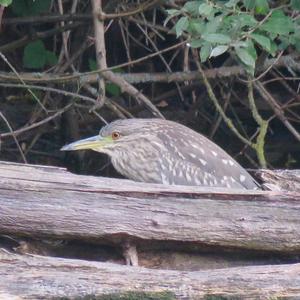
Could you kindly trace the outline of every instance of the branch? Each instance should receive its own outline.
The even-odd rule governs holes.
[[[151,0],[139,5],[139,7],[135,9],[129,11],[116,13],[114,14],[107,14],[101,11],[98,15],[99,20],[103,21],[108,19],[112,19],[121,18],[132,16],[143,12],[150,8],[159,2],[161,0]]]
[[[181,243],[185,249],[197,246],[250,250],[273,251],[285,253],[294,253],[300,250],[300,223],[299,218],[300,196],[298,192],[286,192],[234,190],[229,189],[160,185],[134,182],[109,178],[73,175],[61,169],[28,165],[0,163],[0,234],[15,236],[72,240],[83,240],[95,243],[122,243],[128,240],[141,244],[146,243],[157,243],[163,249],[167,243]]]
[[[260,165],[262,168],[266,168],[267,166],[265,157],[264,152],[265,138],[267,133],[269,122],[269,121],[263,119],[260,115],[256,106],[253,93],[253,83],[249,80],[247,84],[248,88],[248,97],[250,109],[252,113],[252,116],[259,126],[258,133],[258,135],[256,139],[256,143],[252,145],[256,151],[256,154],[258,158]]]
[[[106,56],[105,37],[105,33],[104,22],[99,20],[98,18],[98,14],[102,12],[102,0],[92,0],[92,7],[94,27],[95,43],[96,53],[96,57],[97,65],[99,69],[107,69]],[[103,78],[99,77],[98,80],[99,91],[98,89],[99,94],[97,98],[98,99],[97,108],[101,108],[103,105],[105,101],[105,82]]]
[[[20,255],[12,254],[0,249],[0,299],[101,299],[143,299],[168,299],[172,300],[197,299],[274,299],[282,298],[287,299],[298,299],[300,295],[300,264],[254,266],[190,272],[184,271],[157,270],[135,267],[121,266],[109,263],[91,262],[79,260],[49,257]]]
[[[88,83],[97,83],[98,75],[104,72],[126,67],[130,65],[133,65],[152,58],[163,53],[173,50],[183,45],[187,42],[185,41],[159,51],[132,61],[122,64],[107,68],[107,69],[69,75],[56,75],[44,73],[42,75],[39,73],[18,73],[26,83],[57,83],[61,84],[66,83],[70,83],[77,84],[78,80],[80,80],[81,84]],[[153,73],[155,74],[147,73],[115,73],[117,74],[131,84],[152,82],[181,82],[195,80],[202,80],[202,77],[198,70],[193,72],[183,72],[163,73]],[[204,74],[208,79],[213,78],[225,78],[245,74],[244,68],[239,66],[234,66],[230,67],[225,67],[203,70]],[[5,72],[0,72],[0,82],[14,82],[18,80],[14,74]],[[292,56],[286,56],[281,58],[275,66],[285,66],[286,61],[290,61]],[[275,60],[271,59],[270,58],[264,66],[262,70]]]

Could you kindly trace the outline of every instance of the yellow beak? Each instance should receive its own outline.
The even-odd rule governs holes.
[[[95,150],[102,148],[106,145],[111,143],[112,142],[112,138],[110,137],[102,137],[98,135],[92,137],[80,140],[64,146],[59,150],[64,151],[69,151],[84,150],[88,149]]]

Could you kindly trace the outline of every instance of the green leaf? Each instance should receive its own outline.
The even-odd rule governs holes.
[[[292,9],[296,10],[300,10],[300,1],[298,0],[291,0],[291,3]]]
[[[286,16],[282,10],[277,10],[272,13],[272,14],[268,20],[263,24],[260,27],[261,30],[264,30],[270,33],[279,34],[287,34],[294,30],[294,26],[292,20],[287,16]]]
[[[94,71],[98,69],[97,66],[96,60],[95,60],[91,58],[88,59],[88,64],[90,71]]]
[[[195,34],[202,34],[205,30],[205,25],[203,21],[198,19],[191,19],[189,23],[188,31]]]
[[[212,50],[209,57],[216,57],[226,52],[229,48],[229,46],[225,45],[222,45],[218,46],[212,49]]]
[[[200,3],[198,2],[200,1],[188,1],[188,3],[187,1],[183,7],[183,10],[189,13],[190,14],[195,16],[198,15],[198,11]]]
[[[271,41],[270,54],[274,57],[275,56],[277,51],[278,51],[278,47],[276,43],[273,41]]]
[[[167,26],[165,25],[174,17],[180,14],[180,11],[176,9],[169,9],[171,10],[166,10],[167,14],[168,12],[168,16],[165,20],[163,24],[163,26]]]
[[[6,7],[10,5],[11,5],[12,1],[13,0],[0,0],[0,5]]]
[[[49,9],[51,4],[51,0],[14,0],[11,5],[13,13],[19,16],[31,16],[36,15],[47,12]]]
[[[232,41],[231,40],[230,36],[224,34],[214,33],[205,33],[207,34],[203,34],[202,37],[205,41],[207,41],[211,43],[222,44],[228,44]]]
[[[241,27],[248,26],[252,27],[258,24],[257,20],[251,15],[245,14],[241,14],[239,17],[239,22],[240,20]]]
[[[280,44],[278,45],[278,49],[280,50],[284,50],[290,45],[290,41],[288,37],[286,37],[282,36],[280,40]]]
[[[270,52],[271,48],[271,42],[269,38],[263,35],[252,33],[251,36],[252,40],[253,39],[261,46],[266,50],[269,52]]]
[[[246,47],[245,47],[249,53],[253,58],[256,62],[257,57],[257,53],[253,42],[251,39],[247,39],[249,40],[246,40]]]
[[[219,17],[216,17],[212,19],[208,22],[206,23],[205,30],[204,32],[207,33],[216,33],[216,32],[220,27],[222,23],[223,17],[221,16],[217,16]]]
[[[120,96],[121,92],[121,90],[119,86],[115,84],[111,83],[107,83],[105,86],[106,91],[112,96]]]
[[[198,48],[202,46],[203,44],[203,40],[201,39],[193,39],[190,44],[190,47],[193,48]]]
[[[200,15],[208,16],[212,13],[213,9],[213,6],[206,3],[204,3],[200,5],[198,9]]]
[[[57,64],[58,60],[58,59],[55,53],[51,51],[46,50],[46,64],[52,66],[56,64]]]
[[[249,10],[253,9],[255,8],[256,0],[244,0],[243,2],[245,6],[246,9]]]
[[[170,10],[166,10],[167,14],[170,16],[175,16],[181,13],[180,12],[180,11],[176,9],[168,9]]]
[[[210,43],[204,43],[200,50],[200,58],[201,62],[205,62],[208,58],[211,52],[212,48]]]
[[[294,45],[297,51],[300,52],[300,35],[298,34],[292,34],[291,36],[290,34],[289,40],[290,44]]]
[[[231,43],[231,47],[232,46],[235,48],[241,47],[243,48],[247,48],[248,46],[248,42],[246,41],[237,41],[233,43]]]
[[[50,65],[51,66],[56,64],[57,62],[57,58],[54,52],[46,50],[44,43],[40,40],[38,40],[28,44],[24,49],[23,59],[23,63],[24,67],[32,69],[38,69],[42,68],[46,65]]]
[[[256,21],[254,17],[250,15],[244,14],[239,15],[233,14],[234,15],[225,16],[222,23],[222,32],[225,32],[233,37],[238,38],[242,33],[242,31],[247,31],[252,27],[256,26],[258,22]]]
[[[225,2],[225,6],[229,8],[235,7],[240,0],[229,0],[226,4]]]
[[[267,0],[256,0],[256,3],[255,10],[257,14],[262,14],[264,15],[268,13],[269,11],[269,5]]]
[[[185,17],[181,17],[177,22],[175,26],[175,29],[177,37],[179,37],[183,32],[185,30],[188,28],[189,24],[188,18],[184,16]]]
[[[252,56],[249,50],[250,49],[244,48],[235,48],[236,53],[239,58],[242,62],[244,64],[254,70],[255,66],[255,60]]]
[[[45,48],[44,44],[41,40],[37,40],[37,41],[32,42],[27,45],[24,50],[23,59],[23,63],[24,67],[34,69],[39,69],[44,67],[47,61],[47,52]]]

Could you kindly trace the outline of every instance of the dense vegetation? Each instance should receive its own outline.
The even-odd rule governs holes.
[[[6,160],[55,165],[67,165],[77,171],[108,175],[111,171],[106,162],[106,157],[99,161],[99,154],[66,154],[59,151],[61,145],[85,136],[94,135],[105,123],[117,118],[162,116],[185,124],[210,137],[248,167],[270,167],[283,168],[300,167],[299,84],[300,62],[300,0],[273,1],[269,0],[128,1],[38,0],[1,0],[1,65],[0,80],[1,90],[0,115],[1,159]]]

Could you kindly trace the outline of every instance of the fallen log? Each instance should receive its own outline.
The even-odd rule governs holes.
[[[121,243],[130,240],[136,243],[149,242],[177,242],[195,245],[225,248],[235,248],[247,250],[274,251],[285,253],[300,253],[300,193],[296,192],[232,190],[226,189],[210,189],[198,187],[168,186],[139,183],[123,180],[74,175],[61,168],[4,163],[0,163],[0,234],[28,237],[66,239],[76,239],[95,242]]]
[[[48,257],[20,255],[13,254],[0,250],[0,295],[1,299],[37,299],[95,299],[104,295],[110,295],[110,299],[121,299],[120,294],[128,299],[153,299],[250,299],[299,299],[300,295],[300,264],[257,266],[190,272],[159,270],[153,270],[137,267],[120,266],[114,264]]]
[[[300,192],[300,170],[271,170],[265,169],[263,170],[254,170],[253,173],[254,176],[259,179],[267,185],[271,186],[278,190],[287,191],[295,191]]]

